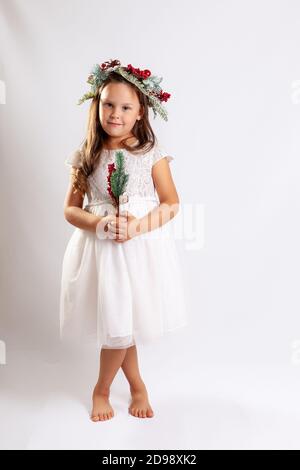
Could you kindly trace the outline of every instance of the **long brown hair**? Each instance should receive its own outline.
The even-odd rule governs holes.
[[[136,121],[131,131],[134,137],[138,140],[138,144],[133,147],[127,144],[127,140],[133,137],[129,137],[121,141],[121,146],[125,149],[133,153],[138,153],[151,150],[155,146],[156,138],[149,121],[149,111],[148,98],[134,85],[117,73],[111,72],[108,77],[99,89],[97,96],[93,98],[89,110],[87,130],[86,136],[81,146],[81,161],[80,166],[73,174],[73,187],[75,194],[78,190],[83,197],[87,189],[87,178],[93,171],[98,164],[103,147],[107,139],[107,134],[102,127],[99,118],[99,103],[102,91],[110,83],[114,83],[121,82],[131,86],[137,95],[141,107],[142,115],[141,119]]]

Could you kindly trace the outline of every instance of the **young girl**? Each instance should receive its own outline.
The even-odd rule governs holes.
[[[149,107],[167,121],[167,114],[161,103],[171,97],[159,87],[160,79],[148,70],[142,71],[131,66],[123,67],[118,60],[95,65],[88,79],[92,89],[82,97],[78,104],[91,98],[86,140],[64,163],[71,166],[70,181],[64,204],[64,216],[67,221],[76,227],[67,246],[63,261],[60,302],[61,337],[83,342],[89,339],[96,342],[100,352],[100,367],[99,376],[93,392],[93,406],[91,416],[92,421],[107,420],[115,415],[109,400],[110,387],[117,372],[121,367],[129,383],[131,394],[131,402],[128,410],[131,415],[141,418],[154,416],[145,385],[139,371],[136,345],[149,343],[169,332],[188,324],[182,277],[175,242],[169,235],[167,223],[179,212],[179,200],[168,163],[174,158],[167,155],[157,141],[150,124],[148,115]],[[126,182],[126,190],[116,200],[111,178],[119,161],[123,155],[123,174],[118,181]],[[85,193],[89,203],[82,209]]]

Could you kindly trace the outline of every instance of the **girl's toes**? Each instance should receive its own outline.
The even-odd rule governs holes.
[[[91,420],[94,421],[99,421],[99,416],[91,416]]]
[[[154,414],[152,410],[147,410],[147,416],[149,417],[153,417]]]
[[[142,412],[142,417],[145,418],[146,416],[146,412],[144,409]]]

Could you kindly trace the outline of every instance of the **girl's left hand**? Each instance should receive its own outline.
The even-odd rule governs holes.
[[[133,238],[139,234],[136,229],[139,223],[139,219],[134,216],[134,215],[127,211],[123,211],[120,215],[119,223],[120,233],[117,234],[117,238],[113,240],[118,243],[122,243]]]

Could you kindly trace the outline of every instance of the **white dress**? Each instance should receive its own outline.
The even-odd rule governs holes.
[[[61,340],[79,341],[80,343],[95,342],[99,348],[125,348],[135,345],[148,343],[161,337],[166,333],[187,325],[188,320],[181,261],[178,255],[175,238],[169,231],[173,219],[160,227],[121,243],[117,243],[112,239],[99,239],[93,232],[76,227],[69,241],[63,258],[60,299],[60,334]],[[165,152],[157,141],[154,148],[146,153],[134,154],[122,148],[125,157],[125,172],[129,174],[126,190],[130,200],[121,208],[140,218],[160,204],[151,174],[152,166],[159,160],[165,157],[170,161],[174,159]],[[103,149],[98,166],[88,178],[88,203],[83,209],[96,215],[115,214],[116,210],[107,191],[107,164],[115,162],[115,150]],[[65,160],[65,165],[78,166],[81,148]]]

